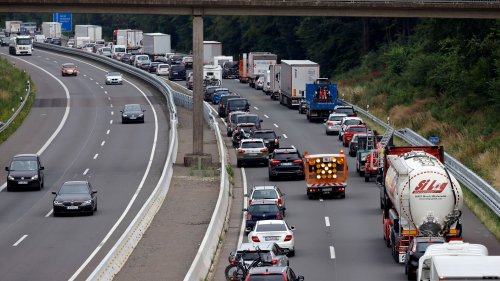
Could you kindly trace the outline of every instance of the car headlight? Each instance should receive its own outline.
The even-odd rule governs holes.
[[[13,177],[9,175],[8,178],[10,180],[14,180],[14,177]]]
[[[140,117],[143,117],[145,115],[141,113],[142,114],[137,115]]]
[[[38,175],[33,175],[35,176],[31,177],[31,180],[37,180],[38,179]]]
[[[62,206],[63,205],[63,201],[60,201],[56,200],[52,203],[55,205]]]
[[[128,115],[126,114],[122,114],[123,117],[128,117]]]
[[[90,200],[87,200],[82,203],[82,205],[90,205],[92,202],[91,198]]]
[[[362,155],[364,156],[361,156],[361,160],[364,161],[366,161],[366,155]]]

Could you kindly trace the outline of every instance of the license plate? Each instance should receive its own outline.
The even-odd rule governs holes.
[[[405,263],[406,258],[406,254],[399,254],[399,263]]]
[[[332,188],[325,188],[321,191],[326,192],[331,192],[332,190]]]
[[[293,164],[291,163],[283,163],[280,165],[285,166],[290,166]]]
[[[259,154],[255,153],[251,153],[248,155],[253,156],[257,156]]]
[[[264,238],[266,242],[267,241],[275,241],[279,240],[279,237],[277,236],[269,236]]]
[[[28,182],[26,181],[18,181],[18,184],[28,184]]]
[[[130,119],[136,119],[136,117],[135,116],[131,116]]]
[[[67,209],[69,210],[73,210],[78,209],[78,206],[68,206]]]

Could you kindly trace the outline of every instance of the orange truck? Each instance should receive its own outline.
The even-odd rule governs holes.
[[[341,198],[345,198],[345,191],[347,187],[348,174],[347,165],[347,159],[342,149],[339,154],[308,154],[306,151],[304,155],[305,175],[305,180],[307,188],[307,195],[310,200],[321,196],[338,196]]]

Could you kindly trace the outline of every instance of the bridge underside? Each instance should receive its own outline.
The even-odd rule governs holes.
[[[311,16],[360,17],[396,17],[419,18],[471,18],[486,19],[500,18],[500,1],[439,1],[440,3],[425,1],[417,1],[413,2],[405,1],[311,1],[286,0],[281,1],[263,0],[249,0],[245,1],[237,0],[201,0],[195,1],[175,0],[83,0],[77,1],[73,0],[0,0],[0,12],[60,12],[83,13],[146,14],[183,15],[194,15],[209,16],[224,15]]]

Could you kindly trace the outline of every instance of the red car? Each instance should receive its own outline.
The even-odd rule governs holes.
[[[77,76],[77,67],[72,63],[66,63],[62,65],[62,67],[61,72],[62,76],[73,75],[73,76]]]
[[[366,125],[351,125],[346,128],[346,130],[343,136],[343,143],[344,147],[347,147],[355,134],[365,133],[366,134],[367,133],[367,129]]]

